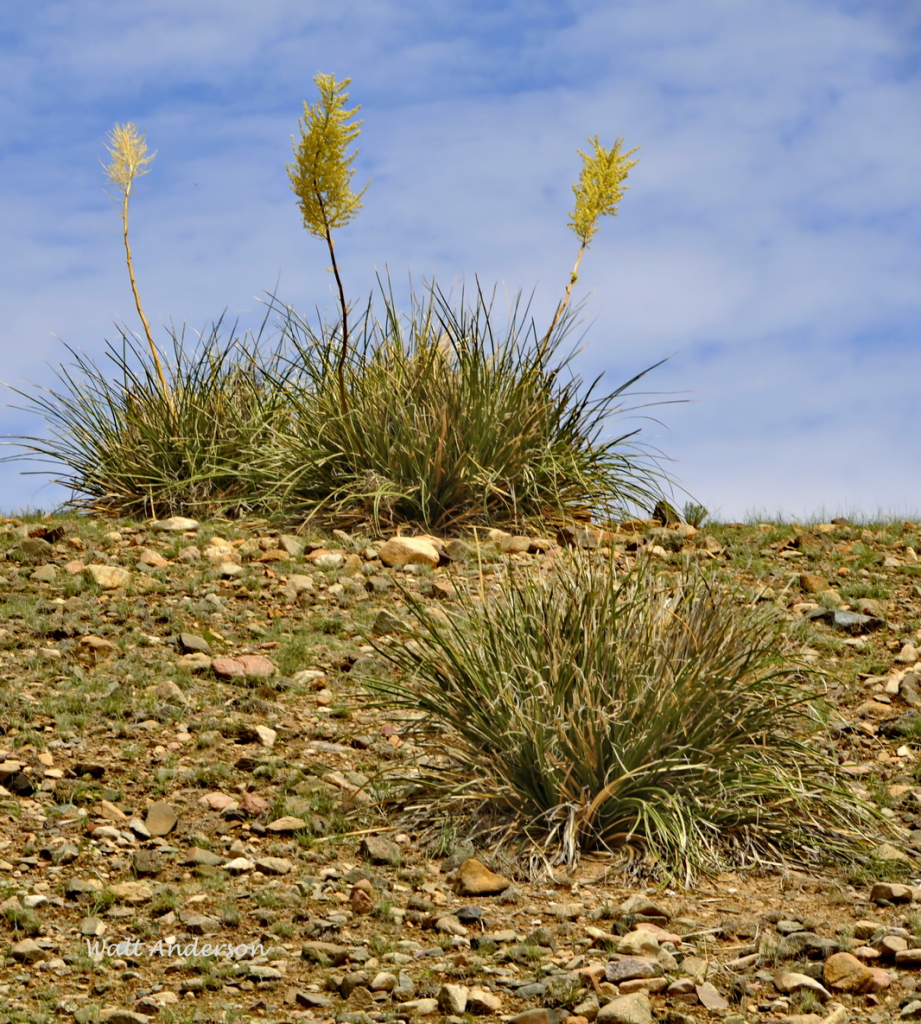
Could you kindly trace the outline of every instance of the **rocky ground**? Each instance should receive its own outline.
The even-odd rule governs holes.
[[[610,536],[573,530],[557,538],[490,536],[463,540],[384,543],[369,537],[290,535],[262,523],[125,523],[38,518],[0,522],[0,1022],[241,1022],[511,1019],[526,1024],[605,1022],[880,1022],[921,1018],[921,571],[921,524],[714,525],[698,531],[637,522]],[[501,585],[509,569],[566,557],[566,546],[614,547],[620,565],[646,556],[666,568],[700,560],[720,567],[744,604],[774,603],[788,617],[791,639],[825,675],[832,712],[826,743],[854,782],[899,828],[866,864],[818,872],[784,867],[711,877],[683,890],[645,885],[603,856],[584,857],[575,872],[531,881],[518,867],[466,842],[455,821],[414,832],[385,797],[416,751],[397,720],[362,695],[360,678],[383,669],[367,635],[399,637],[407,590],[428,602],[450,603],[460,588]]]

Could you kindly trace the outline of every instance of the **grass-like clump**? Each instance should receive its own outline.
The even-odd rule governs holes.
[[[507,526],[583,520],[654,504],[659,494],[655,464],[630,431],[611,439],[603,436],[633,381],[611,393],[597,394],[570,370],[571,353],[560,353],[572,320],[565,316],[543,345],[525,312],[514,306],[503,322],[483,294],[453,303],[434,286],[402,316],[385,291],[383,320],[366,310],[343,363],[338,333],[322,323],[316,326],[273,299],[269,308],[280,330],[273,345],[263,344],[264,329],[255,336],[223,335],[220,324],[193,347],[174,333],[171,355],[164,354],[166,390],[150,352],[123,331],[121,346],[108,345],[108,368],[75,351],[73,367],[58,370],[59,387],[20,393],[48,425],[50,436],[19,438],[20,447],[68,470],[57,479],[73,492],[75,503],[93,512],[125,517],[266,514],[382,529],[408,523],[436,531],[475,525]],[[341,404],[340,369],[347,400]]]
[[[418,625],[410,642],[378,648],[401,672],[398,682],[380,680],[373,685],[384,698],[407,710],[431,755],[421,773],[438,813],[492,812],[543,845],[548,859],[572,863],[580,850],[638,848],[648,866],[680,879],[730,863],[826,860],[829,856],[853,857],[877,832],[875,813],[837,779],[835,763],[808,742],[817,728],[816,695],[787,654],[780,625],[749,608],[736,609],[711,581],[691,575],[672,585],[643,572],[619,577],[608,564],[578,559],[557,565],[542,577],[513,578],[498,595],[462,598],[460,612],[442,618],[411,602]]]

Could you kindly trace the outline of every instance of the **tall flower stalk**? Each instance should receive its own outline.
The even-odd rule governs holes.
[[[339,294],[342,318],[341,347],[337,370],[341,408],[345,413],[348,405],[345,384],[345,367],[348,351],[348,308],[336,258],[332,231],[352,220],[359,210],[367,184],[357,194],[351,190],[351,180],[355,172],[351,166],[358,152],[347,153],[348,148],[358,137],[362,122],[351,120],[361,107],[347,109],[349,77],[337,83],[334,76],[320,73],[313,78],[321,96],[315,105],[304,104],[304,115],[299,121],[301,140],[292,139],[295,161],[287,166],[292,189],[297,196],[305,227],[310,233],[326,241]]]
[[[562,301],[558,305],[550,326],[542,342],[540,351],[542,355],[553,333],[570,302],[572,289],[578,278],[578,273],[582,258],[598,228],[598,220],[605,215],[616,216],[617,208],[627,187],[625,183],[629,172],[639,161],[630,159],[638,147],[624,153],[620,152],[624,140],[618,137],[610,150],[602,146],[597,135],[588,140],[593,148],[593,154],[579,152],[583,162],[579,181],[572,186],[576,204],[570,215],[569,227],[576,233],[581,243]]]
[[[149,165],[157,153],[148,154],[145,135],[139,133],[134,123],[117,124],[108,136],[109,144],[106,148],[112,158],[111,164],[105,166],[107,183],[115,190],[120,202],[126,260],[131,287],[137,310],[144,329],[162,391],[174,421],[176,417],[176,411],[172,395],[166,381],[156,346],[153,340],[149,324],[142,307],[135,277],[129,235],[129,207],[131,194],[135,180],[149,172]]]

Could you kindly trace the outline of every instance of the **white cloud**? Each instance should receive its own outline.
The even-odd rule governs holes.
[[[920,23],[907,6],[785,0],[591,3],[345,3],[335,8],[296,0],[161,2],[139,8],[90,0],[82,4],[50,3],[0,13],[0,45],[8,71],[0,98],[7,138],[0,145],[0,245],[9,255],[0,288],[4,317],[0,380],[49,380],[41,360],[64,358],[53,333],[97,355],[114,319],[136,322],[123,265],[117,219],[102,191],[103,139],[115,120],[137,120],[159,154],[134,203],[132,230],[142,298],[154,321],[184,320],[200,328],[226,308],[255,324],[263,289],[309,309],[330,299],[323,247],[301,229],[284,171],[302,100],[310,99],[316,70],[353,75],[352,99],[365,105],[358,175],[374,177],[360,219],[343,233],[339,249],[352,292],[364,295],[386,263],[400,287],[407,271],[449,284],[460,274],[537,290],[533,309],[542,323],[552,314],[578,246],[565,224],[580,149],[595,132],[643,146],[621,214],[602,229],[584,262],[576,297],[591,295],[589,349],[579,358],[586,375],[607,368],[614,384],[660,356],[677,353],[651,383],[696,389],[698,402],[661,411],[672,432],[658,439],[689,489],[732,516],[754,507],[921,507],[921,483],[904,469],[914,437],[918,368],[921,128],[916,115],[919,72],[909,59]],[[28,500],[33,486],[2,466],[0,508]],[[3,431],[20,431],[21,417],[5,411]]]

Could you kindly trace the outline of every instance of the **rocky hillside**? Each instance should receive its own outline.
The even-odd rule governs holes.
[[[921,568],[919,523],[675,526],[635,521],[614,532],[569,529],[559,536],[390,539],[277,531],[267,523],[111,523],[80,518],[0,521],[0,1022],[242,1022],[512,1019],[520,1024],[691,1022],[879,1022],[921,1019]],[[400,643],[410,593],[434,608],[450,607],[461,590],[502,588],[508,574],[565,558],[572,547],[611,553],[620,568],[644,558],[668,571],[703,563],[719,573],[742,607],[776,606],[799,653],[820,671],[831,713],[821,741],[864,797],[882,809],[893,833],[864,863],[808,869],[778,862],[699,879],[689,889],[655,883],[628,857],[584,856],[573,871],[531,876],[513,856],[496,855],[484,835],[472,844],[458,819],[412,824],[395,781],[418,754],[403,722],[368,698],[360,679],[387,669],[368,637]]]

